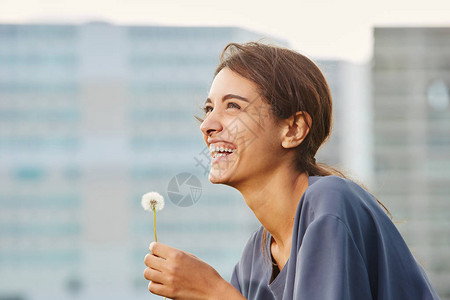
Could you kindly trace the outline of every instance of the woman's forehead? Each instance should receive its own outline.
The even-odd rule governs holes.
[[[235,95],[248,99],[250,101],[255,100],[259,96],[258,89],[257,85],[253,82],[233,71],[228,68],[224,68],[216,75],[213,81],[210,89],[208,98],[209,98],[213,101],[219,100],[223,97],[228,94]]]

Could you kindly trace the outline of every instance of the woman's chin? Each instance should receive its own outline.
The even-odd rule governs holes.
[[[224,183],[224,180],[223,175],[218,175],[213,173],[215,172],[211,171],[209,174],[209,179],[211,183],[216,184]]]
[[[226,171],[222,170],[217,170],[211,169],[209,175],[209,179],[211,183],[216,184],[227,184],[229,180],[229,177]]]

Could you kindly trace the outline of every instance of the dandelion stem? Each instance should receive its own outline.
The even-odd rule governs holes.
[[[155,242],[157,242],[157,238],[156,225],[156,214],[155,207],[153,207],[153,222],[154,228]]]
[[[156,213],[154,205],[153,208],[153,222],[154,228],[155,242],[157,242],[157,238],[156,225]],[[168,299],[165,297],[164,297],[164,300]]]

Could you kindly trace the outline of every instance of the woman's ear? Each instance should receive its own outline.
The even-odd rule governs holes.
[[[289,118],[282,121],[282,147],[287,149],[290,148],[294,148],[301,144],[301,143],[306,137],[310,129],[312,124],[312,120],[309,114],[303,111],[299,111]]]

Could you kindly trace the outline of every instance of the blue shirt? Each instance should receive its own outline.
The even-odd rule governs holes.
[[[264,259],[261,247],[263,228],[259,228],[251,237],[244,249],[240,260],[235,267],[230,283],[245,297],[250,300],[265,299],[304,300],[389,299],[396,300],[439,299],[422,268],[415,259],[395,226],[371,194],[352,181],[335,176],[309,176],[309,185],[300,200],[295,216],[290,257],[284,267],[271,283],[272,265],[271,260]],[[268,232],[266,248],[269,255],[271,237]]]

